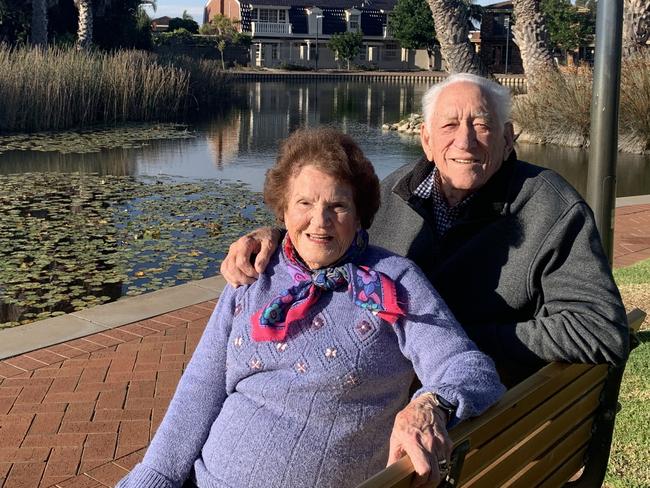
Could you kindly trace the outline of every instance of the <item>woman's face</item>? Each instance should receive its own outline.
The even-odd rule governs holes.
[[[348,183],[342,182],[310,165],[301,168],[298,174],[289,180],[287,203],[284,215],[284,222],[293,245],[304,262],[312,269],[327,267],[343,256],[351,244],[360,225],[354,202],[353,188]]]

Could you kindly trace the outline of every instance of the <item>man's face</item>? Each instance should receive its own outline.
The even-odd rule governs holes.
[[[513,143],[513,132],[511,123],[503,124],[498,122],[491,102],[478,85],[468,82],[459,82],[446,87],[439,95],[430,120],[421,126],[421,143],[427,158],[435,163],[440,173],[443,192],[449,203],[453,205],[472,192],[483,186],[500,167],[511,151]]]

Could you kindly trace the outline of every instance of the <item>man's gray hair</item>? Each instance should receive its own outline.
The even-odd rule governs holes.
[[[422,99],[422,106],[425,123],[429,123],[431,119],[438,98],[443,89],[453,84],[463,82],[478,85],[484,92],[488,94],[490,101],[496,113],[495,114],[498,124],[504,124],[511,121],[511,114],[512,100],[510,90],[496,82],[483,77],[468,73],[457,73],[448,76],[445,80],[434,85],[425,92]]]

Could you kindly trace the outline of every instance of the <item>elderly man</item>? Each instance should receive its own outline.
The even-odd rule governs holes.
[[[469,74],[455,74],[429,89],[423,97],[424,122],[420,134],[425,157],[416,163],[399,168],[382,182],[382,205],[370,230],[371,242],[412,259],[422,268],[475,343],[495,360],[506,386],[515,384],[549,361],[621,364],[628,356],[628,340],[625,313],[596,229],[591,210],[575,190],[555,172],[517,160],[513,147],[514,136],[510,116],[511,98],[508,90],[495,82]],[[250,283],[265,267],[271,250],[278,240],[268,229],[242,238],[234,244],[221,269],[227,280],[236,284]],[[248,258],[257,252],[253,267]]]

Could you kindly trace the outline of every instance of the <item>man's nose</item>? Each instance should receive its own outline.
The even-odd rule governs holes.
[[[476,142],[476,133],[472,124],[470,122],[466,124],[459,124],[456,131],[455,136],[454,142],[455,146],[461,149],[471,149],[475,146]]]

